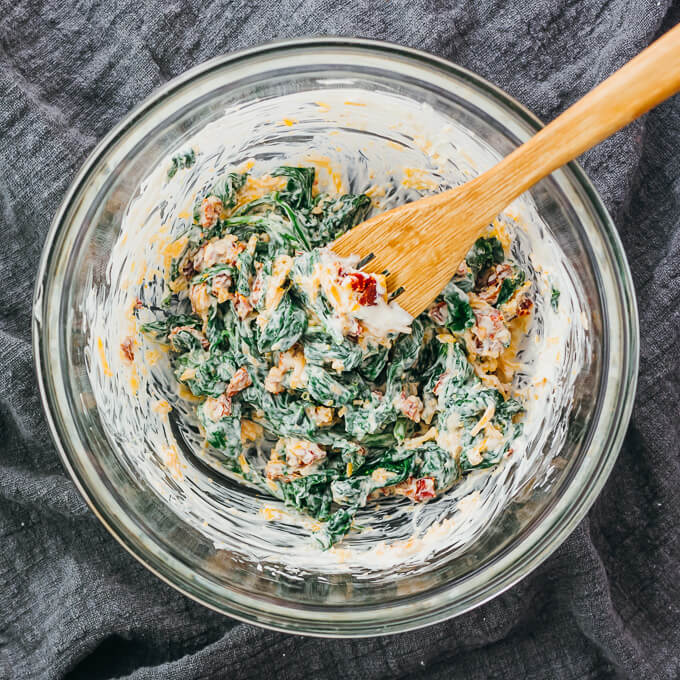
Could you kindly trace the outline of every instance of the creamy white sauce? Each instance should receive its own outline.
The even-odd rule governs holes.
[[[410,325],[413,319],[410,314],[400,307],[397,302],[386,303],[381,299],[378,304],[368,307],[363,307],[355,313],[355,316],[362,321],[370,334],[381,338],[385,337],[392,333],[406,333],[410,332]]]
[[[335,303],[332,295],[326,296],[334,307],[334,316],[328,322],[339,334],[346,335],[347,319],[354,318],[361,320],[369,335],[383,340],[390,334],[411,332],[410,325],[414,318],[394,301],[388,302],[383,298],[387,290],[379,283],[375,304],[368,306],[359,306],[354,299],[354,295],[345,288],[340,288],[339,300]],[[357,254],[344,258],[327,249],[321,249],[320,260],[312,276],[296,282],[313,295],[315,286],[327,283],[333,284],[338,282],[333,276],[336,263],[340,264],[346,272],[355,271],[361,257]]]
[[[168,246],[181,234],[184,217],[190,216],[196,193],[225,171],[248,168],[247,159],[254,158],[253,172],[258,176],[281,164],[323,164],[333,171],[321,170],[321,187],[333,192],[368,190],[381,210],[428,192],[458,184],[493,165],[499,157],[460,125],[423,105],[392,95],[342,89],[297,94],[226,110],[221,119],[195,132],[149,174],[126,212],[122,231],[107,269],[112,293],[92,289],[83,310],[90,336],[90,377],[98,408],[113,445],[133,474],[219,549],[225,547],[241,558],[291,578],[302,578],[307,571],[328,573],[352,570],[357,578],[372,577],[396,566],[409,565],[411,575],[426,567],[426,559],[461,554],[531,479],[537,485],[549,483],[553,460],[564,441],[574,381],[588,353],[579,283],[527,195],[508,208],[502,219],[515,236],[514,254],[524,267],[531,267],[537,305],[529,338],[519,355],[521,366],[514,385],[525,397],[524,433],[515,442],[513,456],[491,472],[473,473],[435,502],[414,506],[391,500],[364,508],[355,521],[367,530],[352,534],[330,551],[320,552],[308,536],[315,523],[271,498],[266,501],[215,480],[189,461],[188,449],[220,470],[195,429],[194,405],[180,397],[165,353],[138,332],[139,324],[154,318],[144,310],[138,323],[130,313],[137,295],[147,304],[158,304],[166,293],[163,287],[164,269],[171,256]],[[190,146],[197,152],[197,164],[165,183],[171,155]],[[135,362],[131,366],[120,353],[120,342],[128,335],[135,339]],[[561,291],[559,313],[550,308],[551,283]],[[171,420],[182,437],[174,436]]]

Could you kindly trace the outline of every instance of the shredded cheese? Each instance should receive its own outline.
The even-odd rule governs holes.
[[[104,346],[103,341],[100,336],[97,340],[97,344],[100,361],[105,376],[110,377],[113,375],[108,362],[106,355]]]

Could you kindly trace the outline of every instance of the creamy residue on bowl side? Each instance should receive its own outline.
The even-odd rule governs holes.
[[[490,151],[427,108],[402,100],[404,128],[392,127],[389,145],[360,135],[374,113],[360,108],[366,93],[324,92],[325,102],[310,102],[304,93],[284,98],[293,116],[264,124],[257,134],[291,128],[311,114],[319,123],[313,151],[302,154],[283,142],[266,158],[263,143],[240,147],[221,140],[238,136],[239,123],[247,128],[253,107],[230,111],[186,142],[187,153],[167,158],[149,176],[129,210],[110,268],[112,294],[103,300],[92,294],[85,309],[91,331],[91,378],[101,413],[110,417],[110,435],[124,451],[127,465],[218,545],[261,561],[285,561],[293,569],[374,568],[374,564],[419,563],[432,551],[461,549],[489,523],[527,482],[544,483],[551,467],[543,449],[562,440],[573,381],[583,361],[585,338],[576,280],[526,197],[496,219],[444,294],[405,334],[405,318],[387,306],[384,280],[355,271],[356,261],[340,261],[319,248],[368,214],[457,183],[494,162]],[[195,465],[196,458],[285,502],[226,487]],[[328,113],[340,108],[343,123],[357,135],[321,131]],[[363,531],[351,533],[340,548],[321,552],[308,539],[310,531],[325,548],[343,536],[354,521]],[[374,297],[393,324],[375,323],[364,302]],[[308,219],[315,229],[296,229],[291,209]],[[270,103],[259,102],[258,119],[272,121]],[[430,502],[414,506],[395,496]],[[291,505],[317,517],[313,520],[290,509]],[[442,130],[433,140],[422,130]],[[302,167],[275,169],[287,161]],[[373,498],[389,494],[376,509]]]

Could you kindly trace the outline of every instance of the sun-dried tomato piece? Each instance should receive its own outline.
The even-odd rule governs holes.
[[[420,419],[423,408],[423,404],[420,398],[414,395],[407,396],[403,391],[396,400],[397,407],[404,416],[417,423]]]
[[[394,486],[394,493],[397,495],[402,495],[416,502],[420,502],[436,497],[436,485],[433,477],[414,478],[412,477]]]
[[[493,305],[497,302],[504,279],[505,280],[511,277],[513,272],[512,268],[509,264],[501,263],[490,269],[478,292],[478,296],[483,300]]]
[[[435,480],[431,477],[427,477],[423,478],[420,478],[415,481],[415,487],[414,500],[420,502],[427,499],[435,497]]]
[[[134,352],[133,348],[134,342],[132,338],[128,336],[122,341],[121,346],[121,351],[125,358],[130,362],[134,361]]]
[[[359,293],[357,300],[361,306],[371,306],[377,304],[377,282],[375,278],[362,272],[353,272],[347,275],[350,279],[350,283],[352,290]]]
[[[434,305],[429,309],[428,314],[432,320],[436,323],[440,325],[444,325],[448,320],[449,314],[447,305],[445,301],[441,301]]]
[[[231,397],[252,384],[252,380],[245,367],[240,367],[233,375],[228,385],[226,392],[227,397]]]
[[[203,228],[206,229],[212,228],[217,222],[223,207],[222,201],[217,196],[210,196],[203,199],[201,207],[201,218],[200,223]]]
[[[533,306],[532,300],[527,297],[523,297],[521,301],[518,303],[517,310],[517,316],[526,316],[530,314]]]

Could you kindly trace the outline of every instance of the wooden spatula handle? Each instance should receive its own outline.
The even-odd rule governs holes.
[[[476,179],[494,183],[494,206],[489,206],[489,214],[494,215],[500,212],[514,199],[541,179],[603,140],[667,98],[680,90],[680,24],[668,32],[569,108],[529,140],[489,171]],[[497,182],[499,177],[505,177],[499,188]]]

